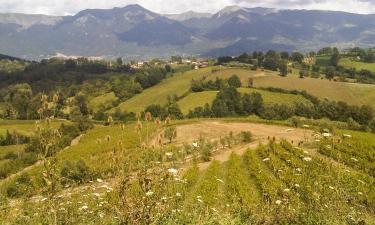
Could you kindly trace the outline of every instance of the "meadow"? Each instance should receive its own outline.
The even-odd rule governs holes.
[[[35,132],[36,126],[36,121],[32,120],[4,120],[0,119],[0,135],[5,135],[7,131],[12,132],[14,132],[13,131],[26,136],[30,136]],[[67,124],[71,124],[71,122],[66,120],[52,120],[51,123],[52,128],[56,129],[57,128],[63,123]]]
[[[239,88],[238,91],[243,94],[247,93],[248,94],[252,93],[257,92],[261,94],[265,104],[277,104],[275,103],[282,104],[293,105],[296,103],[302,103],[309,104],[310,102],[301,95],[297,95],[280,93],[276,93],[268,91],[252,88]],[[205,91],[201,92],[191,93],[179,101],[178,100],[178,104],[183,114],[187,114],[191,110],[197,107],[203,107],[207,103],[211,105],[216,96],[219,91]]]
[[[357,71],[364,70],[368,70],[375,73],[375,63],[368,63],[364,62],[356,61],[350,58],[346,57],[347,58],[343,58],[339,61],[339,65],[349,69],[351,68],[355,68]]]
[[[321,99],[328,99],[338,101],[343,101],[349,104],[356,105],[369,105],[375,108],[375,89],[373,85],[354,83],[337,82],[331,81],[324,79],[304,78],[302,79],[297,77],[265,76],[263,77],[258,77],[254,79],[254,87],[275,87],[290,90],[303,90],[310,94],[320,98]]]
[[[159,84],[146,90],[130,99],[120,104],[118,108],[127,112],[141,112],[148,106],[152,104],[158,104],[163,105],[167,103],[167,97],[175,95],[182,98],[179,103],[183,112],[187,112],[190,106],[201,106],[206,103],[210,103],[214,92],[196,93],[190,93],[190,83],[192,79],[202,79],[203,77],[214,80],[216,77],[227,78],[235,74],[241,79],[243,86],[246,86],[249,78],[253,78],[255,88],[262,87],[275,87],[290,90],[304,90],[309,93],[322,99],[327,99],[347,102],[348,104],[359,105],[367,104],[375,108],[375,88],[371,85],[354,83],[338,82],[331,81],[324,79],[304,78],[302,79],[296,76],[281,77],[277,72],[267,71],[253,71],[248,69],[238,68],[215,67],[203,68],[205,69],[196,70],[175,74],[174,76],[163,81]],[[264,93],[265,102],[289,102],[287,96],[276,94]],[[112,108],[109,112],[114,112],[116,108]],[[289,99],[292,101],[298,99]],[[208,99],[200,98],[198,97],[203,97]],[[196,103],[192,104],[193,100]]]
[[[88,104],[89,108],[96,112],[101,108],[107,109],[108,108],[112,108],[114,103],[119,99],[115,96],[114,92],[110,92],[93,98],[90,100]]]

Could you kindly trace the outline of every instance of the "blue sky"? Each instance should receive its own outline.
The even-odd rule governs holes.
[[[248,7],[254,7],[258,6],[279,8],[300,9],[311,9],[334,10],[368,14],[369,13],[375,13],[375,0],[256,0],[182,0],[0,0],[0,13],[7,13],[13,12],[22,13],[43,14],[54,15],[69,15],[74,14],[81,10],[89,8],[105,8],[122,7],[129,4],[139,4],[146,8],[159,13],[179,13],[191,10],[201,12],[209,12],[214,13],[226,6],[237,5]]]

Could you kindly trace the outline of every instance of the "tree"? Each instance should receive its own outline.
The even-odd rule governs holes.
[[[333,54],[330,59],[330,65],[335,66],[333,67],[337,67],[340,59],[340,54],[337,48],[333,48]]]
[[[298,52],[294,52],[291,57],[292,61],[300,63],[302,63],[304,59],[304,55],[302,53]]]
[[[175,139],[177,136],[177,131],[175,127],[174,126],[170,126],[165,129],[164,134],[165,138],[167,138],[168,139],[171,144],[174,138]]]
[[[282,52],[280,53],[281,55],[281,59],[285,60],[289,60],[289,53],[287,52]]]
[[[78,106],[80,113],[84,116],[88,115],[89,114],[89,110],[87,104],[87,100],[85,96],[83,95],[78,95],[75,97],[76,105]]]
[[[335,74],[335,72],[336,72],[334,67],[330,66],[331,67],[326,67],[325,72],[324,71],[326,78],[330,80],[334,78]]]
[[[253,78],[249,78],[248,81],[248,87],[250,88],[254,87],[254,82]]]
[[[282,62],[284,63],[280,63],[279,68],[281,76],[287,76],[288,72],[288,67],[286,63],[287,62]]]
[[[244,96],[242,98],[243,110],[246,115],[257,114],[255,115],[260,115],[264,105],[263,103],[263,99],[260,93],[256,92],[254,93],[248,94],[244,94]]]
[[[123,65],[123,61],[121,57],[120,57],[116,59],[116,62],[118,66],[122,66]]]
[[[281,58],[279,53],[275,52],[277,51],[269,50],[271,51],[268,51],[262,64],[265,69],[274,70],[272,71],[277,71],[278,69]]]
[[[241,81],[237,75],[233,75],[228,79],[228,83],[230,87],[239,88],[243,85],[242,84]]]

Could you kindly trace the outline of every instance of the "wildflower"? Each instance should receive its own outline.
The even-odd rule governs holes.
[[[307,162],[313,161],[312,160],[312,158],[310,157],[304,157],[303,160]]]
[[[278,205],[279,205],[283,202],[280,200],[276,200],[275,204],[276,203]]]
[[[261,161],[265,162],[271,160],[269,159],[271,158],[266,158]]]
[[[304,126],[303,124],[303,128],[309,128],[310,126],[305,124]]]
[[[89,206],[85,205],[80,208],[83,210],[87,210],[89,208],[87,207]]]
[[[166,202],[167,201],[167,197],[163,196],[161,199],[162,202]]]
[[[192,142],[194,143],[192,144],[194,148],[198,148],[199,146],[200,145],[196,142]]]
[[[181,193],[176,193],[177,198],[178,197],[181,197],[182,196]]]
[[[286,192],[290,192],[290,189],[285,189],[282,191]]]
[[[155,193],[151,191],[148,191],[146,194],[147,197],[149,197],[153,195]]]
[[[358,195],[363,195],[363,193],[362,192],[358,192]]]
[[[168,172],[174,175],[176,175],[178,172],[178,170],[174,168],[170,168],[169,170],[168,168]]]
[[[334,190],[334,187],[330,186],[329,185],[329,189]]]
[[[301,186],[298,184],[293,185],[297,188],[299,188]]]
[[[102,179],[98,178],[97,181],[98,183],[102,183],[104,181]]]
[[[169,158],[171,158],[173,155],[173,153],[171,152],[167,152],[165,155]]]
[[[297,168],[296,171],[298,172],[302,172],[302,169],[301,168]]]
[[[106,215],[102,212],[100,212],[99,215],[100,218],[102,218]]]

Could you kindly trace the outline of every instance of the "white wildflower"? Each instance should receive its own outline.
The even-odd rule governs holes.
[[[312,158],[310,157],[304,157],[303,160],[307,162],[313,161],[312,160]]]
[[[358,192],[358,195],[363,195],[363,193],[362,192]]]
[[[89,208],[87,207],[89,206],[85,205],[80,208],[83,210],[87,210]]]
[[[148,191],[146,194],[146,196],[150,197],[151,196],[155,193],[151,191]]]
[[[297,188],[299,188],[301,186],[298,184],[293,185]]]
[[[171,158],[173,155],[173,153],[171,152],[167,152],[165,155],[169,158]]]
[[[168,168],[168,171],[170,174],[177,175],[178,171],[178,170],[174,168],[170,168],[169,170]]]
[[[181,197],[182,196],[181,193],[176,193],[177,198],[178,197]]]
[[[278,205],[279,205],[283,202],[280,200],[276,200],[275,204],[276,203]]]
[[[97,181],[98,183],[102,183],[104,181],[102,179],[98,178]]]
[[[290,189],[287,188],[287,189],[282,190],[285,192],[290,192]]]

